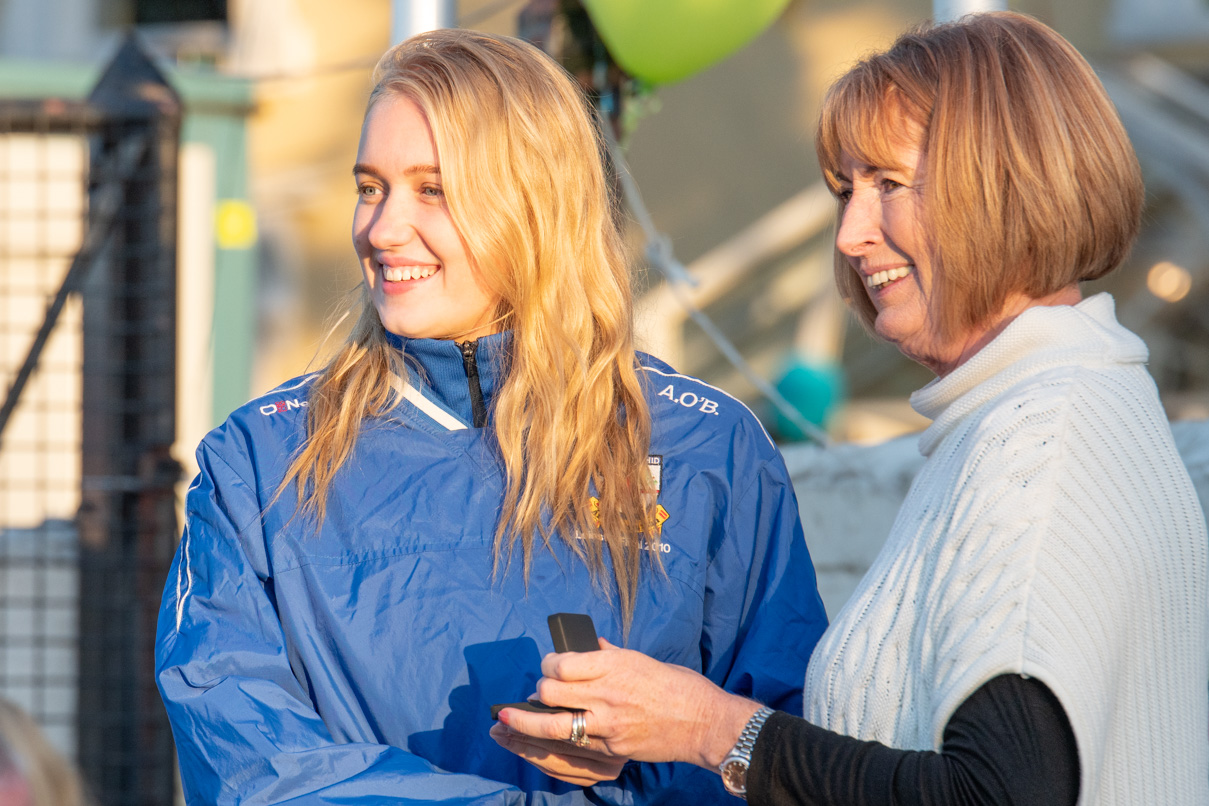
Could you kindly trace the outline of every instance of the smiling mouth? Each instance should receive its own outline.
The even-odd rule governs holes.
[[[402,282],[429,277],[439,271],[439,267],[429,266],[416,266],[394,267],[382,265],[382,271],[385,282]]]
[[[907,276],[911,273],[911,266],[907,266],[879,271],[864,278],[868,289],[877,290],[891,283]]]

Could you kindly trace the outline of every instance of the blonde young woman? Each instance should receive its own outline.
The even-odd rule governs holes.
[[[543,53],[518,41],[451,29],[413,38],[383,56],[356,157],[353,241],[364,275],[359,320],[343,348],[320,373],[291,381],[233,413],[198,449],[201,472],[189,494],[186,530],[166,590],[159,629],[158,679],[174,728],[187,802],[200,804],[569,803],[677,803],[723,795],[717,778],[688,765],[602,763],[608,781],[558,781],[498,747],[489,735],[492,704],[520,701],[531,693],[550,642],[546,617],[557,612],[588,612],[601,636],[697,671],[725,689],[796,711],[807,658],[825,623],[789,480],[777,450],[754,417],[734,398],[633,350],[629,285],[592,116],[571,79]]]
[[[1089,64],[1056,32],[1027,16],[997,12],[912,31],[839,78],[823,104],[816,146],[822,170],[838,201],[836,280],[865,325],[938,376],[910,400],[932,422],[918,443],[926,457],[880,555],[816,648],[805,681],[805,718],[723,691],[697,673],[624,650],[548,656],[537,691],[545,702],[583,709],[588,749],[602,757],[689,761],[720,771],[729,788],[755,804],[830,806],[1136,806],[1209,804],[1209,549],[1204,518],[1146,366],[1147,347],[1117,321],[1110,295],[1081,296],[1080,282],[1101,278],[1121,263],[1136,234],[1144,194],[1137,159],[1110,100]],[[503,710],[496,734],[505,745],[556,774],[575,765],[555,743],[568,717]]]

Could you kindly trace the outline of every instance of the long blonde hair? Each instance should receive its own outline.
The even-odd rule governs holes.
[[[603,166],[599,121],[570,77],[547,55],[520,40],[449,28],[414,37],[386,52],[377,66],[369,107],[385,96],[406,96],[422,110],[433,132],[448,209],[485,287],[500,300],[496,314],[512,332],[507,376],[494,402],[493,430],[506,477],[505,499],[495,537],[495,569],[510,563],[519,540],[527,583],[536,537],[547,545],[556,533],[585,562],[605,596],[617,592],[623,624],[630,625],[644,553],[658,566],[657,537],[647,496],[650,413],[635,364],[630,275]],[[364,418],[378,416],[399,403],[397,379],[407,375],[401,356],[392,346],[368,294],[362,293],[359,319],[346,342],[317,379],[310,394],[307,441],[281,484],[296,483],[299,508],[311,507],[321,522],[329,486],[350,454]],[[589,505],[590,486],[599,500],[598,517]],[[606,549],[614,584],[604,583]]]

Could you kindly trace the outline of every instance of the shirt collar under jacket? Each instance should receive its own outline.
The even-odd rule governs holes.
[[[474,422],[467,375],[461,349],[455,340],[405,338],[388,332],[387,337],[390,344],[403,352],[409,369],[408,383],[421,390],[424,395],[436,401],[468,424]],[[479,372],[479,382],[490,419],[494,396],[501,387],[512,340],[511,331],[481,337],[477,341],[476,359]]]

